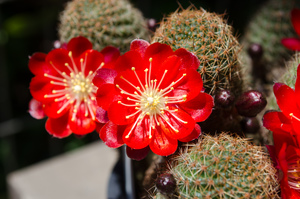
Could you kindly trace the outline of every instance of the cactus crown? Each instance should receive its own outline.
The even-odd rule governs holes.
[[[238,51],[240,50],[239,43],[233,35],[231,26],[227,25],[225,21],[221,16],[214,13],[210,13],[202,9],[198,10],[192,6],[187,9],[182,11],[178,10],[162,21],[153,38],[152,37],[152,42],[158,42],[168,44],[175,50],[179,48],[185,48],[195,54],[200,61],[200,66],[198,70],[203,79],[206,92],[213,94],[216,89],[230,89],[235,94],[240,94],[242,85],[240,75],[240,68],[237,57]]]
[[[67,42],[72,38],[78,36],[83,36],[89,39],[93,43],[93,47],[97,50],[101,50],[108,45],[112,45],[120,48],[121,53],[127,51],[132,40],[137,38],[148,39],[149,33],[146,23],[140,11],[136,9],[126,0],[75,0],[68,2],[65,9],[61,14],[60,18],[59,35],[61,42]]]
[[[196,144],[191,144],[176,157],[170,160],[170,173],[173,174],[177,181],[178,191],[178,195],[173,197],[192,199],[199,198],[278,198],[277,192],[278,186],[276,175],[276,171],[273,167],[270,159],[263,151],[261,147],[252,145],[248,140],[241,138],[237,138],[223,133],[215,137],[207,135],[203,135]]]

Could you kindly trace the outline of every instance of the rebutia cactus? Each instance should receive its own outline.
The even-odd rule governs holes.
[[[97,50],[101,50],[106,46],[111,45],[119,48],[121,52],[127,51],[132,40],[138,38],[148,40],[150,36],[148,31],[146,22],[143,17],[140,11],[136,9],[126,0],[75,0],[68,2],[65,9],[61,14],[60,19],[59,34],[61,42],[67,42],[72,38],[78,36],[83,36],[89,39],[93,43],[93,47]]]
[[[156,31],[152,40],[152,42],[158,42],[167,44],[171,46],[173,50],[180,48],[185,48],[195,54],[200,61],[200,66],[198,70],[202,76],[204,83],[205,92],[212,94],[217,90],[228,89],[235,95],[239,95],[241,93],[243,85],[240,72],[240,66],[237,58],[240,47],[238,42],[232,34],[232,27],[226,24],[225,20],[221,16],[214,13],[209,13],[203,9],[197,10],[192,7],[185,10],[175,12],[161,22],[160,26]]]
[[[223,133],[218,136],[214,137],[207,135],[203,135],[196,144],[189,144],[185,150],[177,156],[169,160],[170,168],[168,172],[174,176],[177,182],[177,190],[174,194],[165,195],[165,198],[203,199],[208,198],[212,199],[223,198],[279,198],[277,193],[279,186],[276,175],[276,169],[273,167],[270,159],[263,150],[262,147],[252,145],[248,140],[235,137]],[[159,193],[160,196],[165,193]]]
[[[245,34],[243,38],[241,43],[244,48],[241,55],[241,59],[245,62],[245,66],[247,70],[247,74],[251,74],[250,72],[252,69],[252,63],[250,58],[247,54],[247,50],[251,47],[251,44],[258,44],[262,46],[264,52],[261,60],[262,64],[268,72],[269,77],[266,77],[268,81],[272,82],[274,77],[276,78],[280,72],[273,71],[274,68],[282,66],[284,60],[290,56],[292,52],[286,49],[281,43],[281,39],[287,37],[292,37],[297,36],[293,28],[290,17],[290,13],[292,9],[296,6],[300,6],[300,1],[294,0],[268,0],[261,8],[253,17],[246,29]]]

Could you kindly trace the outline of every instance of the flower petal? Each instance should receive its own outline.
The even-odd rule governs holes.
[[[120,52],[118,48],[111,46],[107,46],[101,50],[100,53],[103,54],[104,58],[104,63],[107,64],[108,64],[117,60],[117,59],[120,55]]]
[[[129,158],[139,161],[145,158],[148,154],[150,150],[150,148],[148,146],[142,149],[133,149],[127,146],[126,149],[126,153]]]
[[[133,106],[129,108],[123,105],[118,103],[118,101],[114,101],[109,107],[108,112],[108,116],[109,120],[110,120],[114,123],[118,125],[124,125],[132,123],[135,119],[136,115],[135,117],[129,117],[127,120],[126,116],[130,115],[136,111]]]
[[[177,149],[178,145],[178,141],[169,137],[164,133],[162,129],[158,127],[154,132],[153,137],[149,145],[151,150],[157,155],[166,156],[173,154]]]
[[[300,49],[300,39],[296,38],[283,38],[281,41],[282,44],[287,48],[294,51],[299,51]]]
[[[186,95],[186,99],[185,102],[186,102],[194,98],[199,94],[202,89],[203,83],[201,76],[197,71],[190,69],[189,69],[184,72],[187,75],[182,79],[184,80],[180,82],[179,85],[174,85],[174,91],[173,89],[174,96],[181,96]],[[185,70],[180,70],[179,74]]]
[[[31,80],[29,88],[30,90],[31,95],[38,101],[45,102],[49,101],[53,101],[53,98],[48,98],[44,96],[49,96],[51,95],[53,90],[57,89],[58,90],[64,87],[54,85],[50,83],[49,79],[41,76],[36,76],[31,79]]]
[[[275,152],[278,158],[278,156],[280,151],[284,144],[297,147],[297,142],[293,136],[289,133],[279,130],[275,130],[273,133],[273,138],[274,142]]]
[[[57,72],[45,62],[46,54],[42,53],[34,53],[31,57],[30,55],[29,63],[28,65],[31,72],[35,75],[40,75],[44,76],[45,72],[47,74],[57,74]]]
[[[47,116],[51,118],[58,118],[65,114],[65,113],[69,111],[72,106],[68,101],[66,98],[65,100],[63,100],[56,102],[53,99],[52,101],[45,104],[44,105],[44,111]]]
[[[122,126],[118,126],[110,121],[104,125],[101,129],[99,133],[99,135],[102,141],[109,147],[113,148],[117,148],[123,145],[124,143],[122,137],[124,129],[124,127]]]
[[[201,134],[201,129],[200,127],[196,122],[194,130],[187,136],[183,138],[179,139],[179,141],[183,142],[187,142],[197,139]]]
[[[33,118],[38,119],[42,119],[46,116],[43,109],[43,105],[42,103],[38,101],[33,98],[33,99],[30,100],[29,105],[29,111],[28,111]]]
[[[270,111],[272,112],[267,112],[263,117],[263,126],[269,130],[271,131],[282,130],[286,132],[290,132],[292,129],[291,122],[282,112]]]
[[[180,107],[191,115],[192,118],[197,122],[201,122],[207,119],[210,115],[212,111],[212,109],[214,105],[214,101],[211,95],[208,95],[210,94],[200,92],[198,96],[197,96],[193,99],[185,103],[180,104]]]
[[[197,70],[200,64],[200,62],[199,60],[194,54],[183,48],[180,48],[174,52],[178,57],[183,58],[181,59],[185,61],[183,61],[181,66],[180,69],[192,69]]]
[[[78,37],[73,38],[68,42],[67,46],[67,50],[72,52],[72,56],[75,58],[79,57],[81,54],[87,50],[92,49],[92,43],[87,39],[84,37],[80,36]]]
[[[140,54],[136,51],[128,51],[123,55],[118,58],[115,64],[115,65],[114,69],[118,72],[119,72],[127,70],[131,70],[133,66],[136,70],[144,69],[144,63],[143,59],[142,59]]]
[[[300,106],[300,63],[297,68],[297,78],[295,84],[295,93],[297,101],[296,99],[296,101],[299,108]]]
[[[73,64],[68,54],[68,51],[64,49],[55,49],[51,51],[50,51],[46,57],[46,63],[52,66],[53,68],[57,72],[57,76],[59,77],[63,77],[61,72],[65,72],[68,76],[69,75],[71,71],[69,69],[66,65],[67,64],[72,68],[73,68]]]
[[[160,124],[162,131],[170,137],[174,139],[178,139],[183,138],[191,134],[195,126],[195,122],[193,118],[190,115],[183,111],[179,109],[177,111],[173,111],[176,109],[170,106],[169,111],[165,111],[165,113],[158,117],[158,120]]]
[[[280,83],[275,83],[273,87],[275,98],[276,96],[277,103],[280,109],[286,117],[290,118],[292,114],[300,118],[300,114],[298,106],[297,105],[295,91],[288,86],[284,84]]]
[[[103,55],[99,52],[91,49],[84,52],[80,57],[81,60],[82,58],[82,63],[80,60],[81,67],[80,67],[82,71],[82,68],[84,68],[84,72],[85,76],[88,76],[91,71],[94,72],[102,67],[104,63],[104,59]]]
[[[130,125],[128,125],[124,132],[123,137],[124,142],[131,148],[134,149],[140,149],[144,148],[149,145],[150,141],[149,135],[149,131],[150,127],[149,128],[149,123],[148,119],[143,119],[141,123],[139,124],[133,123]]]
[[[98,122],[103,123],[107,123],[109,121],[107,113],[107,111],[106,111],[100,107],[97,107],[96,112],[96,118]]]
[[[121,100],[122,98],[116,90],[114,85],[112,84],[103,84],[102,86],[98,88],[96,96],[96,99],[99,106],[105,110],[108,110],[109,106],[115,101]]]
[[[113,84],[116,77],[117,76],[117,72],[114,69],[102,68],[98,70],[97,71],[95,77],[93,79],[93,84],[98,87],[99,87],[103,84]]]
[[[53,136],[59,138],[63,138],[69,136],[72,132],[68,124],[68,117],[69,117],[68,113],[58,118],[48,118],[48,120],[46,122],[45,127],[48,133]]]
[[[96,126],[95,122],[91,117],[90,112],[89,115],[85,115],[86,113],[86,108],[84,103],[81,103],[79,107],[79,108],[76,109],[76,113],[74,118],[73,119],[74,106],[70,109],[69,122],[70,128],[74,134],[80,135],[84,135],[90,133],[95,130]]]
[[[143,58],[145,54],[146,50],[149,46],[150,45],[149,42],[146,41],[141,39],[136,39],[132,41],[130,47],[130,51],[137,51],[141,56]]]
[[[291,19],[294,29],[298,35],[299,37],[300,35],[300,9],[296,8],[294,8],[291,12]]]

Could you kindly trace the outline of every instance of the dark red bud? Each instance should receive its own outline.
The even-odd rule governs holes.
[[[257,133],[258,129],[259,131],[260,126],[258,121],[256,117],[250,117],[252,118],[246,117],[244,118],[243,118],[241,122],[241,126],[243,131],[244,132],[248,134],[253,134]]]
[[[230,90],[218,90],[215,95],[215,105],[222,108],[228,108],[232,105],[233,105],[234,100],[234,96],[232,94]]]
[[[261,92],[255,90],[251,90],[246,92],[245,92],[240,96],[236,102],[235,106],[237,110],[237,111],[241,116],[250,117],[254,117],[266,107],[267,102],[265,98]]]
[[[253,59],[258,60],[262,57],[263,53],[263,49],[261,45],[256,43],[253,44],[252,43],[248,49],[248,52],[249,56]]]
[[[157,179],[156,182],[156,186],[159,191],[164,194],[171,194],[175,192],[176,188],[176,181],[173,176],[172,174],[166,173],[165,174],[161,174]]]

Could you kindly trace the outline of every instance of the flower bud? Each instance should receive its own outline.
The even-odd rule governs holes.
[[[245,92],[240,96],[236,102],[235,106],[237,110],[237,111],[241,116],[250,117],[254,117],[266,107],[267,102],[265,98],[262,94],[261,92],[255,90],[252,90]]]
[[[230,90],[218,90],[215,95],[215,105],[221,108],[228,108],[232,105],[234,101],[234,97],[231,92]]]
[[[263,49],[261,45],[256,43],[253,43],[253,45],[252,43],[248,49],[248,53],[251,58],[255,60],[257,60],[261,59],[261,58],[263,54]]]
[[[156,186],[159,191],[164,194],[170,194],[175,192],[176,186],[176,182],[172,174],[166,173],[164,173],[159,176],[156,181]]]
[[[244,132],[248,134],[254,134],[259,130],[260,126],[258,121],[256,117],[250,117],[252,118],[246,117],[244,118],[243,118],[241,122],[241,126],[243,131]]]

